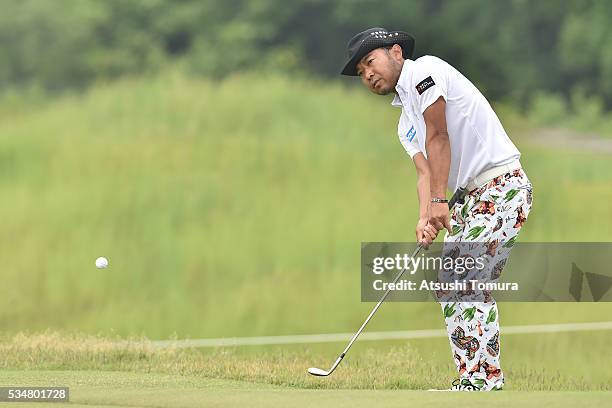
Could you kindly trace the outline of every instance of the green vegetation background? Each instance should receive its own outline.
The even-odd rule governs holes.
[[[417,37],[417,55],[435,54],[449,61],[475,82],[494,105],[510,135],[523,153],[522,161],[534,185],[534,207],[520,239],[524,241],[609,241],[609,203],[612,198],[610,164],[612,121],[611,3],[598,1],[443,1],[369,0],[242,0],[223,2],[208,0],[2,0],[0,18],[0,191],[2,283],[0,287],[0,383],[59,382],[127,387],[130,398],[140,398],[137,389],[166,381],[223,389],[232,379],[258,383],[252,387],[419,389],[447,386],[454,373],[446,339],[417,339],[409,341],[359,342],[333,378],[323,383],[305,374],[306,366],[328,364],[338,351],[338,343],[214,350],[156,350],[146,338],[116,343],[116,337],[143,336],[149,339],[354,332],[373,305],[359,302],[359,253],[361,241],[411,241],[417,212],[413,166],[396,138],[398,111],[337,73],[344,59],[346,41],[356,32],[374,25],[409,31]],[[601,360],[608,350],[609,331],[503,336],[504,367],[511,390],[610,390],[611,370]],[[502,303],[500,321],[506,325],[610,320],[611,304]],[[368,330],[395,330],[443,327],[441,309],[434,302],[384,304]],[[76,399],[90,403],[126,402],[125,396],[74,387]],[[102,254],[110,259],[110,268],[98,271],[92,262]],[[608,395],[589,393],[591,403]],[[524,394],[533,406],[541,397]],[[200,405],[200,389],[189,396]]]
[[[0,324],[6,334],[22,330],[66,329],[118,335],[143,334],[150,338],[239,336],[354,331],[372,305],[359,302],[359,253],[361,241],[412,241],[417,211],[413,165],[396,138],[396,122],[399,112],[384,98],[370,96],[365,90],[290,76],[232,75],[221,81],[198,80],[177,72],[144,78],[101,83],[82,94],[69,95],[48,104],[1,112],[0,131],[1,192],[3,283],[0,288]],[[534,208],[520,239],[524,241],[605,241],[609,239],[610,166],[608,153],[558,149],[539,143],[533,131],[508,115],[509,132],[523,153],[523,163],[534,185]],[[609,320],[610,304],[503,304],[500,315],[504,324]],[[437,303],[385,305],[370,329],[439,328],[442,316]],[[110,259],[109,269],[95,270],[93,260],[102,254]]]
[[[416,56],[432,54],[447,60],[474,81],[490,100],[508,102],[542,126],[560,126],[612,136],[612,116],[606,113],[612,106],[612,27],[612,3],[598,0],[542,1],[512,0],[506,1],[466,0],[460,1],[388,0],[383,3],[376,0],[236,0],[223,2],[212,0],[2,0],[0,19],[0,97],[13,101],[24,92],[35,97],[81,89],[98,81],[164,71],[177,63],[193,74],[217,80],[237,72],[256,69],[265,72],[306,73],[310,75],[337,78],[345,57],[345,44],[353,34],[373,25],[411,32],[417,38]]]

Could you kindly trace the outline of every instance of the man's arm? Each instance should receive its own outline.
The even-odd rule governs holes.
[[[425,145],[430,172],[430,193],[432,198],[445,198],[446,194],[451,157],[450,144],[446,125],[445,110],[446,103],[443,97],[440,97],[425,110],[423,115],[425,120],[426,128],[426,140]],[[429,221],[438,231],[445,228],[450,232],[449,208],[447,203],[431,203]]]
[[[437,231],[433,226],[429,224],[430,192],[430,171],[428,163],[423,154],[419,152],[412,158],[415,165],[418,179],[417,180],[417,193],[419,201],[419,219],[416,228],[416,235],[417,241],[427,247],[433,242],[437,235]]]
[[[430,189],[430,171],[428,163],[423,154],[419,152],[413,158],[417,174],[417,193],[419,201],[419,219],[429,219]]]

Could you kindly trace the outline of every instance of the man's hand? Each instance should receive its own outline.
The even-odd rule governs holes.
[[[436,229],[436,233],[443,229],[447,229],[448,232],[451,233],[451,228],[449,214],[449,210],[448,203],[431,203],[430,205],[429,218],[428,222]]]
[[[416,228],[416,234],[417,242],[422,245],[426,250],[435,239],[438,231],[429,223],[427,218],[421,218],[418,222]]]

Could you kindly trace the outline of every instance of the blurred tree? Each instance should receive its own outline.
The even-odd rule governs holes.
[[[589,94],[598,95],[605,98],[609,107],[612,101],[612,2],[592,0],[582,2],[576,7],[572,14],[568,16],[561,30],[557,47],[560,57],[561,68],[565,74],[564,80],[574,85],[578,85],[581,90]]]
[[[91,50],[99,40],[91,28],[107,19],[106,11],[100,2],[88,0],[66,0],[61,3],[62,7],[57,7],[58,3],[38,0],[5,0],[2,4],[2,12],[0,16],[0,86],[28,84],[33,81],[42,83],[49,88],[61,88],[73,85],[80,85],[90,81],[95,74],[91,69],[89,61]]]
[[[517,0],[494,2],[483,0],[388,0],[384,3],[374,0],[231,0],[222,2],[209,0],[3,0],[0,18],[0,88],[36,85],[51,89],[82,87],[99,78],[110,78],[162,69],[168,64],[180,62],[196,73],[217,78],[238,70],[300,70],[336,78],[344,61],[346,43],[353,34],[368,27],[379,26],[411,32],[417,38],[416,55],[436,54],[457,67],[471,79],[491,98],[519,101],[523,107],[539,91],[562,95],[569,101],[575,89],[598,97],[606,107],[612,106],[612,48],[607,46],[612,38],[612,3],[598,0],[537,1]]]

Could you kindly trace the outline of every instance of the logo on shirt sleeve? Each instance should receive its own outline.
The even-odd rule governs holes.
[[[420,96],[424,91],[435,85],[435,83],[431,76],[429,76],[416,85],[416,89]]]
[[[406,136],[409,142],[412,142],[416,134],[416,131],[413,125],[407,133]]]

